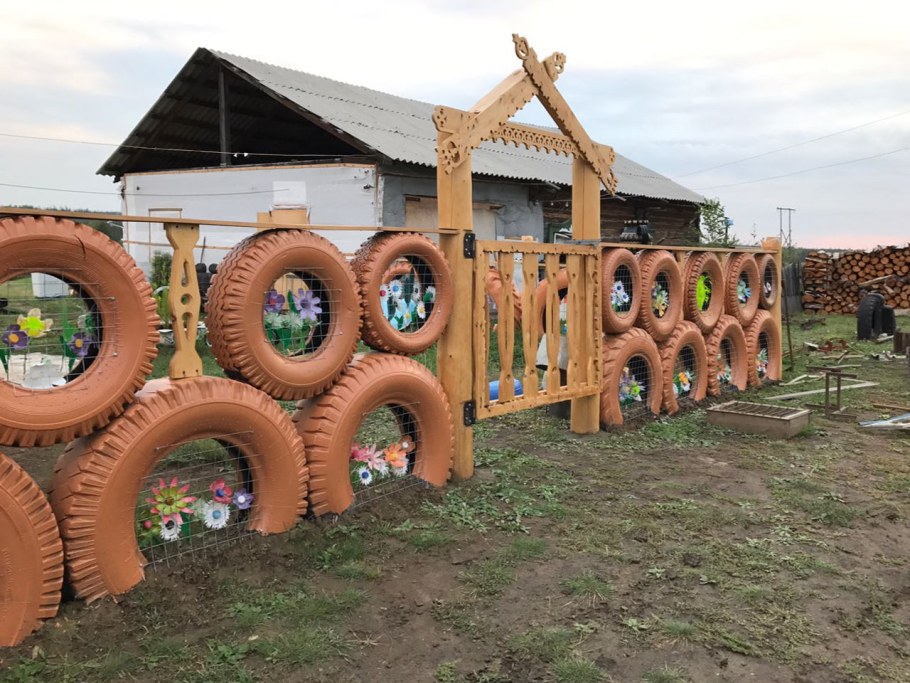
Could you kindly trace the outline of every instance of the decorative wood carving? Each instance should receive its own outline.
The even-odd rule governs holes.
[[[165,229],[168,240],[174,249],[168,297],[171,314],[175,351],[169,365],[169,377],[173,380],[203,376],[202,361],[195,348],[201,300],[194,260],[194,249],[198,241],[199,226],[165,223]]]

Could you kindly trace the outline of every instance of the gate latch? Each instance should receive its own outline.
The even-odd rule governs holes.
[[[465,232],[463,239],[463,254],[465,258],[472,259],[476,257],[476,237],[474,232]]]
[[[463,422],[464,426],[473,426],[476,422],[476,403],[474,400],[470,400],[463,403]]]

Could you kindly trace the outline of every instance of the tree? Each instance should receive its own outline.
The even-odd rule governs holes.
[[[701,240],[706,246],[731,247],[737,245],[737,237],[729,232],[728,220],[725,215],[725,208],[717,198],[707,200],[700,205],[700,224]]]

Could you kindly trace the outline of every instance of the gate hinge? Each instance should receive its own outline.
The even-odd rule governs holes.
[[[476,257],[476,237],[474,232],[465,232],[463,239],[463,254],[465,258],[472,259]]]
[[[463,422],[464,426],[473,426],[476,422],[476,403],[474,400],[470,400],[463,403]]]

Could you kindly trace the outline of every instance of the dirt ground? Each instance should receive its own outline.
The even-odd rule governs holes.
[[[19,648],[0,651],[0,681],[303,681],[427,681],[445,683],[686,681],[837,682],[910,681],[910,440],[898,433],[860,429],[856,420],[827,419],[815,412],[810,427],[792,440],[779,441],[712,428],[701,408],[615,432],[580,437],[542,409],[480,423],[476,429],[477,476],[438,491],[415,487],[366,505],[335,520],[305,521],[287,535],[249,538],[220,550],[151,568],[146,582],[118,602],[108,600],[89,606],[73,601]],[[862,419],[895,413],[872,402],[910,406],[910,379],[906,362],[869,359],[890,345],[861,344],[852,371],[880,386],[845,393],[846,404]],[[45,485],[60,449],[6,450]],[[808,332],[794,326],[794,344],[851,336],[852,319],[834,318]],[[818,381],[796,387],[772,387],[746,393],[746,400],[821,386]],[[822,359],[799,352],[794,377]]]

